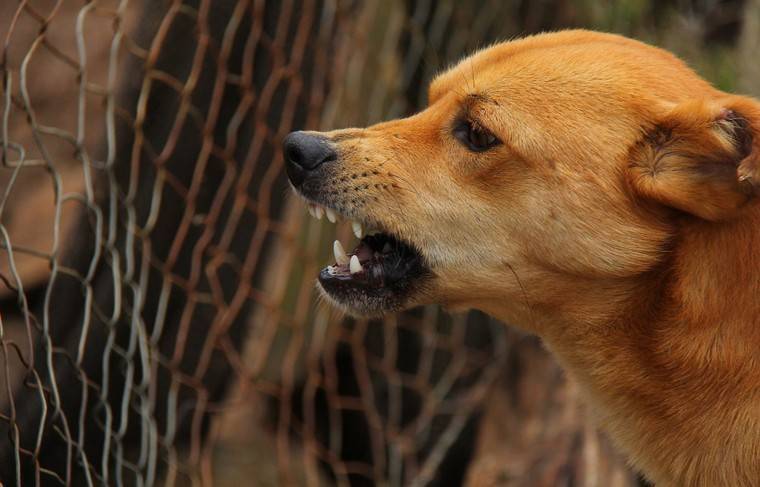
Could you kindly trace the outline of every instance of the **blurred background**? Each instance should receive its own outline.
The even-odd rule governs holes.
[[[281,166],[280,141],[290,130],[361,126],[412,113],[426,105],[426,85],[435,74],[473,50],[497,41],[549,30],[580,27],[624,34],[672,50],[720,89],[760,96],[760,0],[536,0],[4,0],[0,5],[1,140],[0,191],[0,479],[4,485],[304,485],[645,486],[618,457],[579,400],[577,391],[534,337],[524,336],[478,312],[451,315],[431,306],[372,321],[345,319],[317,301],[312,282],[330,258],[332,240],[351,241],[348,225],[315,221],[292,199]]]

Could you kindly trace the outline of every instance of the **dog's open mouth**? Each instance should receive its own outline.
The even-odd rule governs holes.
[[[351,313],[371,315],[397,310],[405,306],[416,292],[420,290],[430,273],[421,255],[413,246],[394,235],[382,231],[363,236],[353,251],[347,253],[338,239],[333,244],[334,264],[321,269],[317,280],[327,296]],[[310,212],[319,219],[324,210],[310,203]],[[354,233],[361,238],[363,231],[360,226],[354,223]],[[335,222],[335,214],[327,210],[328,219]]]

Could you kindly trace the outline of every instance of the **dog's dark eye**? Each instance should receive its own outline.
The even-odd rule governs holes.
[[[457,139],[469,149],[475,152],[482,152],[500,143],[499,139],[492,133],[486,129],[470,121],[463,121],[458,124],[454,130],[454,134]]]

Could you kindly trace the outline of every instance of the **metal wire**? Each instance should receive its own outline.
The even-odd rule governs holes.
[[[481,318],[444,321],[435,310],[373,323],[343,320],[315,303],[312,281],[333,230],[304,219],[301,211],[286,199],[278,147],[280,139],[293,128],[373,121],[410,110],[418,100],[402,101],[440,62],[422,58],[444,46],[443,29],[450,19],[454,3],[443,1],[441,9],[420,1],[409,18],[405,2],[252,1],[73,1],[23,2],[1,6],[3,99],[0,223],[4,304],[0,324],[4,378],[2,403],[4,482],[8,485],[91,485],[218,484],[226,460],[217,454],[230,440],[229,426],[241,411],[274,430],[259,441],[274,447],[278,483],[354,483],[360,477],[382,483],[424,485],[434,478],[442,461],[476,411],[506,354],[501,327]],[[358,433],[368,435],[368,455],[353,461],[350,452],[356,412],[367,419]],[[420,366],[401,370],[401,330],[415,341]],[[381,84],[362,66],[376,49],[384,53],[374,69],[398,72]],[[467,333],[493,336],[490,347],[469,349],[463,342]],[[426,22],[432,22],[433,39],[426,39]],[[452,359],[446,365],[436,356],[443,352]],[[348,356],[350,372],[336,357]],[[389,17],[384,25],[377,19],[382,10]],[[262,463],[260,479],[271,467]],[[418,413],[404,411],[415,402]]]

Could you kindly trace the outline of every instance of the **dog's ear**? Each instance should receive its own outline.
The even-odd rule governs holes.
[[[696,101],[670,107],[632,148],[629,157],[628,178],[635,192],[642,196],[711,221],[727,219],[737,214],[739,210],[760,193],[760,104],[748,98],[731,97],[718,101]]]

